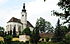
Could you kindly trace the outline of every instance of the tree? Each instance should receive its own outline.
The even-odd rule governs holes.
[[[66,32],[69,32],[70,30],[70,23],[68,26],[68,31]]]
[[[54,40],[52,41],[57,42],[59,42],[63,40],[65,34],[64,33],[62,29],[61,30],[60,20],[58,19],[57,25],[55,29],[54,36]]]
[[[60,26],[61,30],[63,30],[64,35],[68,32],[68,28],[65,26]]]
[[[4,32],[2,31],[0,31],[0,36],[4,36]]]
[[[12,30],[10,30],[10,35],[12,35]]]
[[[11,35],[8,35],[4,36],[5,41],[4,39],[5,42],[10,41],[12,41],[10,40],[14,37]]]
[[[59,0],[58,5],[63,12],[64,13],[58,13],[60,12],[53,11],[53,15],[59,16],[61,19],[66,20],[61,24],[65,24],[68,23],[68,29],[66,30],[67,29],[64,30],[66,34],[67,33],[70,31],[70,0]]]
[[[70,44],[70,33],[67,33],[65,36],[65,41],[64,39],[65,44]]]
[[[14,38],[17,34],[16,33],[16,28],[14,26],[13,33]]]
[[[4,28],[0,26],[0,31],[4,31]]]
[[[40,19],[37,19],[36,25],[33,31],[33,33],[31,37],[32,38],[31,41],[36,44],[38,43],[36,42],[38,42],[40,38],[39,33],[42,32],[47,32],[45,31],[50,32],[52,32],[53,31],[53,27],[52,27],[50,22],[46,21],[45,22],[45,18],[44,20],[41,16]]]
[[[67,21],[62,22],[64,23],[62,24],[70,23],[70,16],[69,18],[70,14],[70,0],[59,0],[58,5],[60,8],[61,9],[65,12],[64,13],[60,13],[55,11],[53,11],[54,14],[52,15],[61,16],[59,17],[63,19]]]
[[[28,27],[24,29],[22,33],[23,34],[30,35],[31,33],[30,29],[28,28],[30,27]]]
[[[37,18],[36,27],[39,32],[47,32],[45,31],[49,32],[53,32],[53,27],[50,22],[46,21],[45,22],[45,18],[44,20],[41,16],[38,20]]]
[[[38,31],[37,27],[35,27],[31,36],[31,40],[30,40],[33,44],[37,44],[37,42],[38,42],[40,38],[39,33],[39,29]]]
[[[4,28],[0,26],[0,36],[4,36]]]
[[[58,2],[58,6],[60,6],[60,8],[70,10],[70,0],[61,0]]]
[[[20,30],[19,31],[19,35],[21,35],[22,34]]]

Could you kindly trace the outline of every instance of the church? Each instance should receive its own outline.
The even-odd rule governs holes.
[[[7,32],[11,30],[13,31],[14,27],[15,27],[16,32],[18,35],[20,30],[21,32],[27,27],[29,27],[31,32],[32,30],[33,32],[33,28],[34,28],[32,24],[27,20],[27,13],[25,8],[25,4],[24,2],[23,7],[21,14],[21,19],[16,19],[18,18],[13,17],[7,22],[6,31]]]

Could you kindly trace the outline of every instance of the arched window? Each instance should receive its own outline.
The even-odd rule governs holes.
[[[21,31],[21,26],[18,26],[18,31]]]

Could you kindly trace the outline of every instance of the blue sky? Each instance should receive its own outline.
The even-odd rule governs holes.
[[[27,16],[27,20],[30,21],[35,27],[35,24],[37,20],[37,18],[43,17],[45,19],[47,19],[45,20],[51,22],[51,24],[55,27],[58,17],[57,19],[55,16],[51,16],[51,12],[52,10],[56,10],[60,11],[58,5],[57,7],[57,2],[60,0],[48,0],[45,2],[42,0],[0,0],[0,26],[1,26],[5,27],[7,24],[7,22],[11,19],[9,18],[15,17],[19,19],[21,18],[21,12],[23,5],[24,2],[26,4]]]

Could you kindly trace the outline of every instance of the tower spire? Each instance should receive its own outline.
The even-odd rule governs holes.
[[[25,3],[23,3],[23,7],[22,12],[26,12],[25,5]]]
[[[25,3],[23,3],[23,8],[21,13],[22,17],[21,15],[21,21],[23,25],[22,28],[25,29],[27,25],[27,13],[25,7]]]

